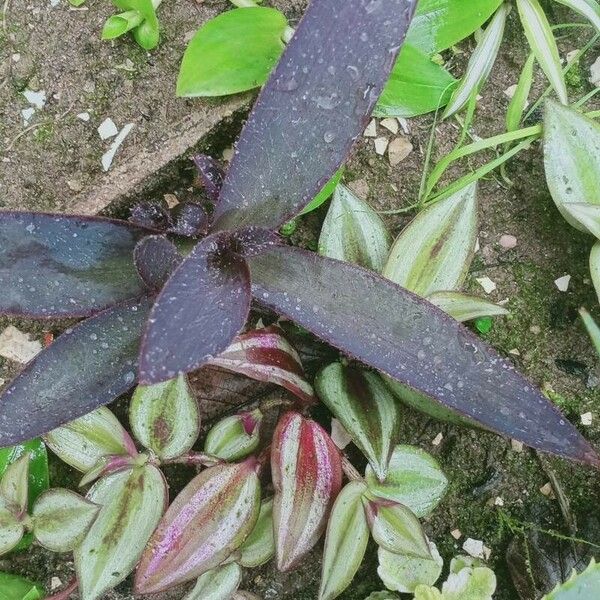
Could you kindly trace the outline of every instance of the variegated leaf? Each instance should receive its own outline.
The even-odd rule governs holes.
[[[323,533],[331,507],[340,489],[342,480],[341,461],[339,451],[321,426],[297,413],[289,411],[280,418],[272,440],[271,461],[272,478],[275,491],[273,512],[277,563],[279,570],[288,571],[295,567],[303,556],[313,547]]]
[[[195,586],[182,600],[229,600],[239,587],[242,579],[242,570],[237,563],[229,563],[211,570],[205,573],[199,577]]]
[[[23,524],[18,520],[9,509],[0,502],[0,556],[1,556],[11,551],[19,543],[23,536],[25,531]]]
[[[383,269],[390,248],[390,236],[386,226],[381,218],[367,203],[359,198],[346,186],[339,184],[336,188],[328,211],[321,230],[318,247],[320,254],[348,262],[354,263],[379,272]]]
[[[137,569],[134,587],[137,594],[156,593],[170,587],[196,578],[219,565],[240,546],[253,529],[259,514],[260,506],[260,484],[257,474],[258,464],[255,459],[251,458],[242,463],[218,465],[205,470],[195,477],[173,501],[148,544]]]
[[[393,245],[382,275],[398,284],[422,296],[427,296],[437,291],[453,290],[461,286],[466,276],[473,256],[477,233],[477,216],[476,183],[468,186],[451,196],[423,210],[402,232]]]
[[[50,449],[69,465],[82,472],[87,472],[95,466],[101,457],[109,455],[128,455],[135,456],[137,452],[134,444],[130,437],[118,420],[108,408],[102,407],[92,412],[53,430],[44,436],[44,440]]]
[[[200,420],[198,404],[191,392],[185,374],[180,374],[177,378],[149,386],[138,386],[133,394],[129,411],[130,424],[134,435],[145,447],[150,449],[161,459],[172,459],[185,453],[193,446],[199,434]]]
[[[597,596],[600,591],[600,566],[593,557],[586,569],[579,573],[573,571],[568,579],[561,584],[557,584],[555,588],[548,594],[544,596],[542,600],[591,600]]]
[[[558,2],[578,12],[592,23],[599,33],[600,31],[600,4],[595,0],[555,0]]]
[[[259,515],[256,523],[252,531],[239,549],[240,553],[240,557],[237,562],[244,567],[250,568],[254,568],[266,563],[274,556],[275,550],[275,546],[273,530],[273,499],[262,501]]]
[[[468,63],[466,72],[453,94],[443,114],[444,119],[451,116],[462,109],[467,103],[472,94],[479,92],[487,80],[495,62],[503,38],[506,19],[509,9],[508,5],[504,3],[498,9],[482,36]]]
[[[430,302],[457,320],[462,322],[486,316],[499,316],[508,314],[509,311],[499,305],[478,297],[452,291],[438,291],[427,297]]]
[[[516,131],[519,127],[528,104],[528,100],[533,82],[533,77],[535,61],[535,55],[531,52],[523,68],[513,95],[510,100],[506,115],[506,128],[507,132]]]
[[[582,319],[590,337],[595,348],[600,357],[600,327],[595,321],[592,317],[585,309],[581,308],[579,312]]]
[[[138,459],[134,457],[123,455],[109,456],[111,455],[101,457],[94,467],[85,473],[79,483],[79,487],[83,487],[95,481],[99,478],[121,470],[135,466]]]
[[[404,445],[398,445],[394,449],[389,465],[388,475],[383,482],[379,481],[369,465],[366,470],[365,477],[370,492],[377,497],[403,504],[419,517],[423,517],[427,515],[438,505],[446,490],[448,482],[437,461],[430,455],[417,447]]]
[[[28,488],[30,456],[29,452],[25,452],[7,467],[0,481],[0,503],[5,505],[18,518],[26,514],[28,507]]]
[[[147,542],[158,523],[165,509],[167,501],[167,485],[161,472],[154,466],[147,464],[136,468],[122,471],[100,479],[88,492],[87,499],[101,506],[98,516],[81,544],[76,547],[74,554],[76,568],[82,600],[96,600],[127,577],[131,573],[140,557]]]
[[[417,585],[433,585],[438,579],[443,569],[443,561],[434,543],[429,541],[429,547],[431,554],[431,558],[419,558],[390,552],[382,547],[378,548],[378,558],[379,564],[377,572],[382,581],[388,589],[405,593],[413,593]]]
[[[562,104],[568,104],[568,95],[558,49],[551,27],[541,5],[538,0],[517,0],[516,2],[523,28],[531,49]]]
[[[277,384],[287,389],[305,402],[309,404],[315,401],[314,392],[305,377],[301,361],[296,351],[283,336],[281,329],[275,326],[250,331],[237,337],[223,353],[211,360],[209,364],[242,374],[257,380]]]
[[[585,203],[564,203],[564,211],[586,231],[600,239],[600,205],[587,202]]]
[[[67,552],[73,550],[77,544],[81,542],[98,514],[100,507],[92,502],[67,489],[53,488],[43,493],[37,500],[32,510],[33,528],[34,534],[39,543],[50,550],[56,552]]]
[[[208,433],[204,445],[205,452],[231,462],[244,458],[253,452],[258,446],[260,439],[260,427],[263,416],[259,409],[226,417],[215,424]]]
[[[339,363],[333,363],[321,371],[315,379],[315,387],[319,397],[341,423],[359,449],[364,453],[373,469],[381,480],[385,479],[389,460],[397,435],[400,417],[397,402],[393,395],[377,373],[358,368],[343,365]]]
[[[363,496],[362,500],[364,505],[372,535],[376,543],[381,547],[392,552],[420,558],[431,558],[429,546],[422,529],[420,522],[414,513],[404,505],[393,501],[370,498]]]
[[[350,481],[341,491],[335,501],[328,523],[324,551],[319,600],[332,600],[341,594],[350,584],[362,562],[366,549],[369,537],[369,529],[362,501],[362,497],[367,488],[363,482],[357,481]]]
[[[600,240],[594,244],[591,251],[589,262],[591,278],[600,303]]]

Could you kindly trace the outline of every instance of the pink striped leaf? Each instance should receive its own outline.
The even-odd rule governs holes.
[[[271,460],[272,477],[275,493],[273,509],[277,564],[280,571],[287,571],[295,567],[299,561],[317,542],[325,528],[332,505],[341,487],[342,475],[340,455],[332,440],[321,426],[297,413],[291,411],[284,414],[279,421],[273,437]]]
[[[230,462],[244,458],[253,452],[258,446],[260,439],[260,428],[263,417],[262,412],[258,409],[226,417],[215,424],[207,434],[204,448],[205,452]]]
[[[204,470],[192,480],[172,503],[146,547],[136,574],[134,587],[136,594],[152,594],[196,578],[221,564],[226,559],[241,545],[253,529],[258,517],[260,508],[260,485],[257,473],[258,464],[255,458],[250,458],[240,464],[221,464]]]
[[[313,388],[305,378],[303,367],[296,351],[285,338],[281,329],[275,326],[271,326],[261,329],[252,330],[237,337],[223,353],[211,360],[209,364],[242,374],[257,380],[277,384],[287,389],[306,403],[313,403],[315,399]]]

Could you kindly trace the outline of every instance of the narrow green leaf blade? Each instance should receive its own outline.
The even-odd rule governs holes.
[[[199,577],[196,584],[192,590],[185,596],[183,600],[229,600],[238,588],[242,579],[242,570],[238,564],[234,563],[230,563],[225,565],[217,567],[205,573]]]
[[[597,241],[592,248],[590,255],[589,264],[590,268],[590,272],[593,284],[600,304],[600,241]]]
[[[517,0],[517,5],[522,25],[531,49],[562,104],[568,104],[568,95],[558,49],[553,33],[547,18],[538,0]]]
[[[273,530],[273,498],[262,501],[259,515],[256,523],[252,531],[246,539],[239,549],[241,555],[238,562],[241,566],[248,568],[254,568],[262,565],[269,561],[275,554],[275,544]]]
[[[526,62],[521,73],[514,93],[509,103],[506,119],[507,132],[516,131],[519,127],[526,108],[528,99],[533,81],[533,70],[535,62],[535,54],[531,53]]]
[[[462,322],[486,316],[499,316],[508,314],[509,311],[502,307],[487,300],[461,293],[462,292],[444,291],[438,291],[428,296],[427,300],[450,315],[457,320]]]
[[[41,600],[45,595],[41,586],[19,576],[8,573],[0,572],[0,589],[3,593],[2,600]]]
[[[343,165],[324,186],[308,205],[297,215],[300,216],[310,213],[319,207],[327,200],[331,197],[340,181],[344,171]]]
[[[597,352],[600,356],[600,328],[592,317],[587,310],[582,308],[579,311],[581,317]]]
[[[594,0],[555,0],[558,2],[568,7],[577,12],[589,20],[592,25],[600,32],[600,4]]]

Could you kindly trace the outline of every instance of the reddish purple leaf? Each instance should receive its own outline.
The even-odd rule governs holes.
[[[176,234],[190,237],[203,235],[207,233],[211,219],[203,206],[194,202],[182,202],[175,206],[172,212],[173,224],[169,231]]]
[[[150,311],[151,300],[145,299],[140,302],[132,302],[108,309],[68,330],[34,358],[0,396],[0,447],[11,445],[33,438],[90,412],[100,406],[109,403],[134,385],[139,342],[144,324]]]
[[[140,226],[149,228],[160,231],[168,229],[171,224],[171,219],[166,202],[139,201],[131,209],[129,221]]]
[[[213,203],[217,204],[225,175],[224,171],[216,160],[204,154],[200,154],[193,157],[193,161],[198,171],[205,190],[207,194]]]
[[[142,384],[152,384],[176,377],[179,373],[188,372],[206,363],[226,349],[245,324],[251,300],[248,268],[244,259],[234,251],[231,237],[228,233],[222,232],[207,237],[198,244],[174,272],[159,295],[151,312],[140,353],[140,379]]]
[[[521,441],[540,450],[599,466],[600,460],[594,449],[550,402],[506,360],[462,325],[423,299],[374,273],[356,266],[290,247],[272,247],[250,260],[254,297],[359,360],[382,371],[460,413],[499,433]]]
[[[210,361],[211,365],[218,366],[234,372],[240,373],[257,380],[281,385],[297,396],[308,405],[316,400],[313,389],[306,379],[300,359],[296,351],[283,336],[283,332],[278,327],[272,326],[262,329],[253,330],[239,336],[232,343],[223,353]]]
[[[253,256],[272,246],[281,244],[281,237],[277,234],[270,230],[262,227],[251,226],[233,230],[230,234],[234,242],[236,251],[244,257]]]
[[[230,229],[244,225],[258,225],[275,229],[302,210],[334,174],[363,130],[393,66],[412,18],[417,0],[313,0],[253,109],[243,131],[222,189],[215,216],[217,228]]]
[[[40,318],[70,316],[88,316],[120,302],[142,296],[145,288],[135,269],[132,256],[135,245],[144,236],[153,232],[123,221],[119,221],[97,217],[71,216],[10,211],[0,213],[0,314]]]
[[[160,290],[164,285],[173,271],[183,259],[176,246],[165,237],[157,235],[145,237],[137,244],[134,251],[134,260],[137,271],[144,282],[150,289]]]
[[[287,571],[294,568],[302,558],[316,543],[325,529],[329,513],[337,495],[341,489],[342,475],[340,453],[329,436],[321,426],[295,412],[287,412],[280,419],[272,439],[271,462],[272,478],[275,491],[273,511],[277,564],[280,571]]]

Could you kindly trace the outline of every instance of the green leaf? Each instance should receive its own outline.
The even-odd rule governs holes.
[[[388,591],[376,591],[378,592],[373,592],[364,600],[400,600],[400,597],[398,595]]]
[[[535,55],[531,52],[523,68],[513,96],[510,101],[506,117],[506,122],[507,132],[516,131],[519,127],[526,108],[528,99],[533,81],[533,70],[535,62]]]
[[[24,533],[24,526],[13,514],[8,508],[3,505],[0,499],[0,557],[14,549],[21,540]]]
[[[147,50],[153,49],[159,43],[159,25],[155,7],[152,0],[113,0],[113,4],[119,9],[127,12],[132,11],[139,13],[142,17],[142,21],[138,26],[133,28],[133,36],[137,43],[143,48]]]
[[[315,388],[320,399],[341,423],[357,446],[367,458],[373,470],[381,480],[385,479],[388,469],[388,464],[397,435],[400,417],[396,400],[377,373],[336,363],[334,363],[321,370],[315,380]]]
[[[427,54],[432,55],[453,46],[473,33],[483,25],[501,4],[502,0],[429,0],[420,0],[418,7],[407,36],[406,43],[420,49]]]
[[[444,119],[461,110],[467,103],[472,95],[478,93],[486,82],[497,57],[503,37],[506,19],[509,9],[508,4],[502,4],[497,11],[481,38],[468,63],[466,72],[454,92],[443,115]]]
[[[77,7],[78,7],[82,6],[85,2],[85,0],[69,0],[69,2],[72,6]]]
[[[488,316],[498,316],[508,314],[508,310],[487,300],[461,293],[462,292],[444,291],[438,291],[428,296],[427,300],[457,320],[462,322]]]
[[[137,11],[131,10],[109,17],[106,21],[103,28],[101,36],[102,40],[110,40],[115,39],[123,35],[138,26],[143,22],[143,16]]]
[[[252,411],[226,417],[215,424],[208,433],[204,445],[205,452],[227,461],[236,461],[249,455],[257,448],[260,440],[260,426],[263,416],[259,408]]]
[[[41,600],[45,595],[41,586],[19,576],[7,573],[0,572],[0,600]]]
[[[453,195],[421,211],[403,231],[393,244],[383,275],[398,284],[422,296],[428,296],[434,292],[453,290],[461,286],[465,279],[474,253],[477,234],[477,201],[476,184],[471,184]]]
[[[473,565],[454,571],[451,565],[451,571],[446,581],[442,586],[442,596],[443,600],[491,600],[496,588],[496,578],[494,572],[490,569],[486,567]]]
[[[600,304],[600,241],[597,241],[592,248],[590,255],[589,263],[591,276],[594,287]]]
[[[406,506],[420,518],[430,514],[439,503],[447,488],[448,482],[437,461],[430,455],[417,447],[405,445],[398,445],[394,449],[389,465],[388,475],[383,482],[379,481],[370,466],[366,467],[365,477],[370,493],[378,497],[400,503]]]
[[[5,470],[0,481],[0,502],[13,512],[18,517],[25,514],[28,509],[29,465],[30,455],[26,452],[8,466]]]
[[[335,190],[334,196],[323,224],[319,240],[319,254],[357,264],[376,271],[381,271],[384,265],[389,252],[390,242],[390,236],[384,223],[377,213],[365,202],[352,193],[345,185],[339,184]]]
[[[344,171],[343,165],[325,185],[307,206],[300,212],[298,216],[301,216],[309,213],[315,210],[331,197],[340,181]]]
[[[538,0],[517,0],[517,5],[522,25],[531,49],[562,104],[568,104],[568,96],[559,53],[553,33],[547,18]]]
[[[72,551],[81,541],[91,526],[99,511],[100,507],[67,489],[54,488],[42,494],[36,502],[32,510],[33,528],[35,537],[41,545],[54,552],[65,552]]]
[[[591,600],[600,596],[600,565],[592,558],[588,567],[582,572],[578,574],[574,571],[569,579],[565,582],[559,585],[551,592],[544,596],[542,600]]]
[[[414,600],[444,600],[444,598],[439,590],[436,588],[423,585],[419,585],[415,590]]]
[[[431,558],[419,558],[390,552],[380,547],[378,551],[378,558],[379,564],[377,572],[384,584],[388,589],[405,593],[413,593],[417,585],[433,585],[440,576],[443,565],[443,561],[434,542],[428,542],[431,553]]]
[[[155,466],[147,465],[121,471],[101,479],[91,488],[87,495],[87,499],[101,506],[100,512],[81,545],[76,548],[74,553],[75,565],[80,586],[82,600],[96,600],[127,577],[135,567],[151,535],[157,526],[166,507],[167,499],[167,485],[161,472]]]
[[[589,213],[590,204],[600,205],[600,196],[597,192],[600,188],[600,125],[572,108],[563,106],[550,100],[546,105],[544,120],[544,160],[546,179],[554,202],[565,219],[576,228],[593,234],[597,232],[593,223],[598,224]]]
[[[555,0],[558,2],[574,10],[589,20],[600,33],[600,4],[594,0]]]
[[[234,9],[219,15],[202,26],[189,43],[183,58],[177,83],[177,95],[181,97],[210,96],[222,96],[252,89],[265,83],[272,69],[277,62],[284,48],[282,36],[287,24],[284,14],[275,9],[262,7]]]
[[[341,594],[350,584],[362,562],[366,549],[369,537],[369,529],[362,501],[363,494],[366,490],[365,483],[358,481],[350,481],[339,493],[333,507],[328,523],[324,549],[321,583],[318,600],[332,600]]]
[[[429,113],[445,106],[448,102],[457,83],[456,79],[441,66],[431,60],[427,54],[411,45],[405,44],[396,62],[389,79],[378,101],[373,114],[378,117],[403,117],[407,118]]]
[[[132,432],[144,447],[151,449],[160,459],[172,459],[184,454],[193,446],[199,434],[200,420],[198,404],[191,392],[185,375],[181,374],[176,378],[154,385],[137,387],[132,398],[129,411],[129,416]]]
[[[95,466],[102,457],[110,455],[136,455],[135,446],[129,435],[111,411],[104,406],[86,415],[57,428],[45,435],[45,442],[60,459],[81,472],[87,472]]]
[[[258,519],[252,531],[246,539],[239,549],[241,555],[238,562],[241,566],[248,568],[254,568],[262,565],[269,561],[275,554],[275,545],[273,531],[273,498],[262,502]]]
[[[238,564],[234,563],[230,563],[225,565],[217,567],[205,573],[199,577],[195,586],[182,600],[219,600],[230,599],[240,585],[242,578],[242,570]]]
[[[578,311],[581,317],[597,352],[600,357],[600,328],[591,316],[587,310],[582,308]]]

